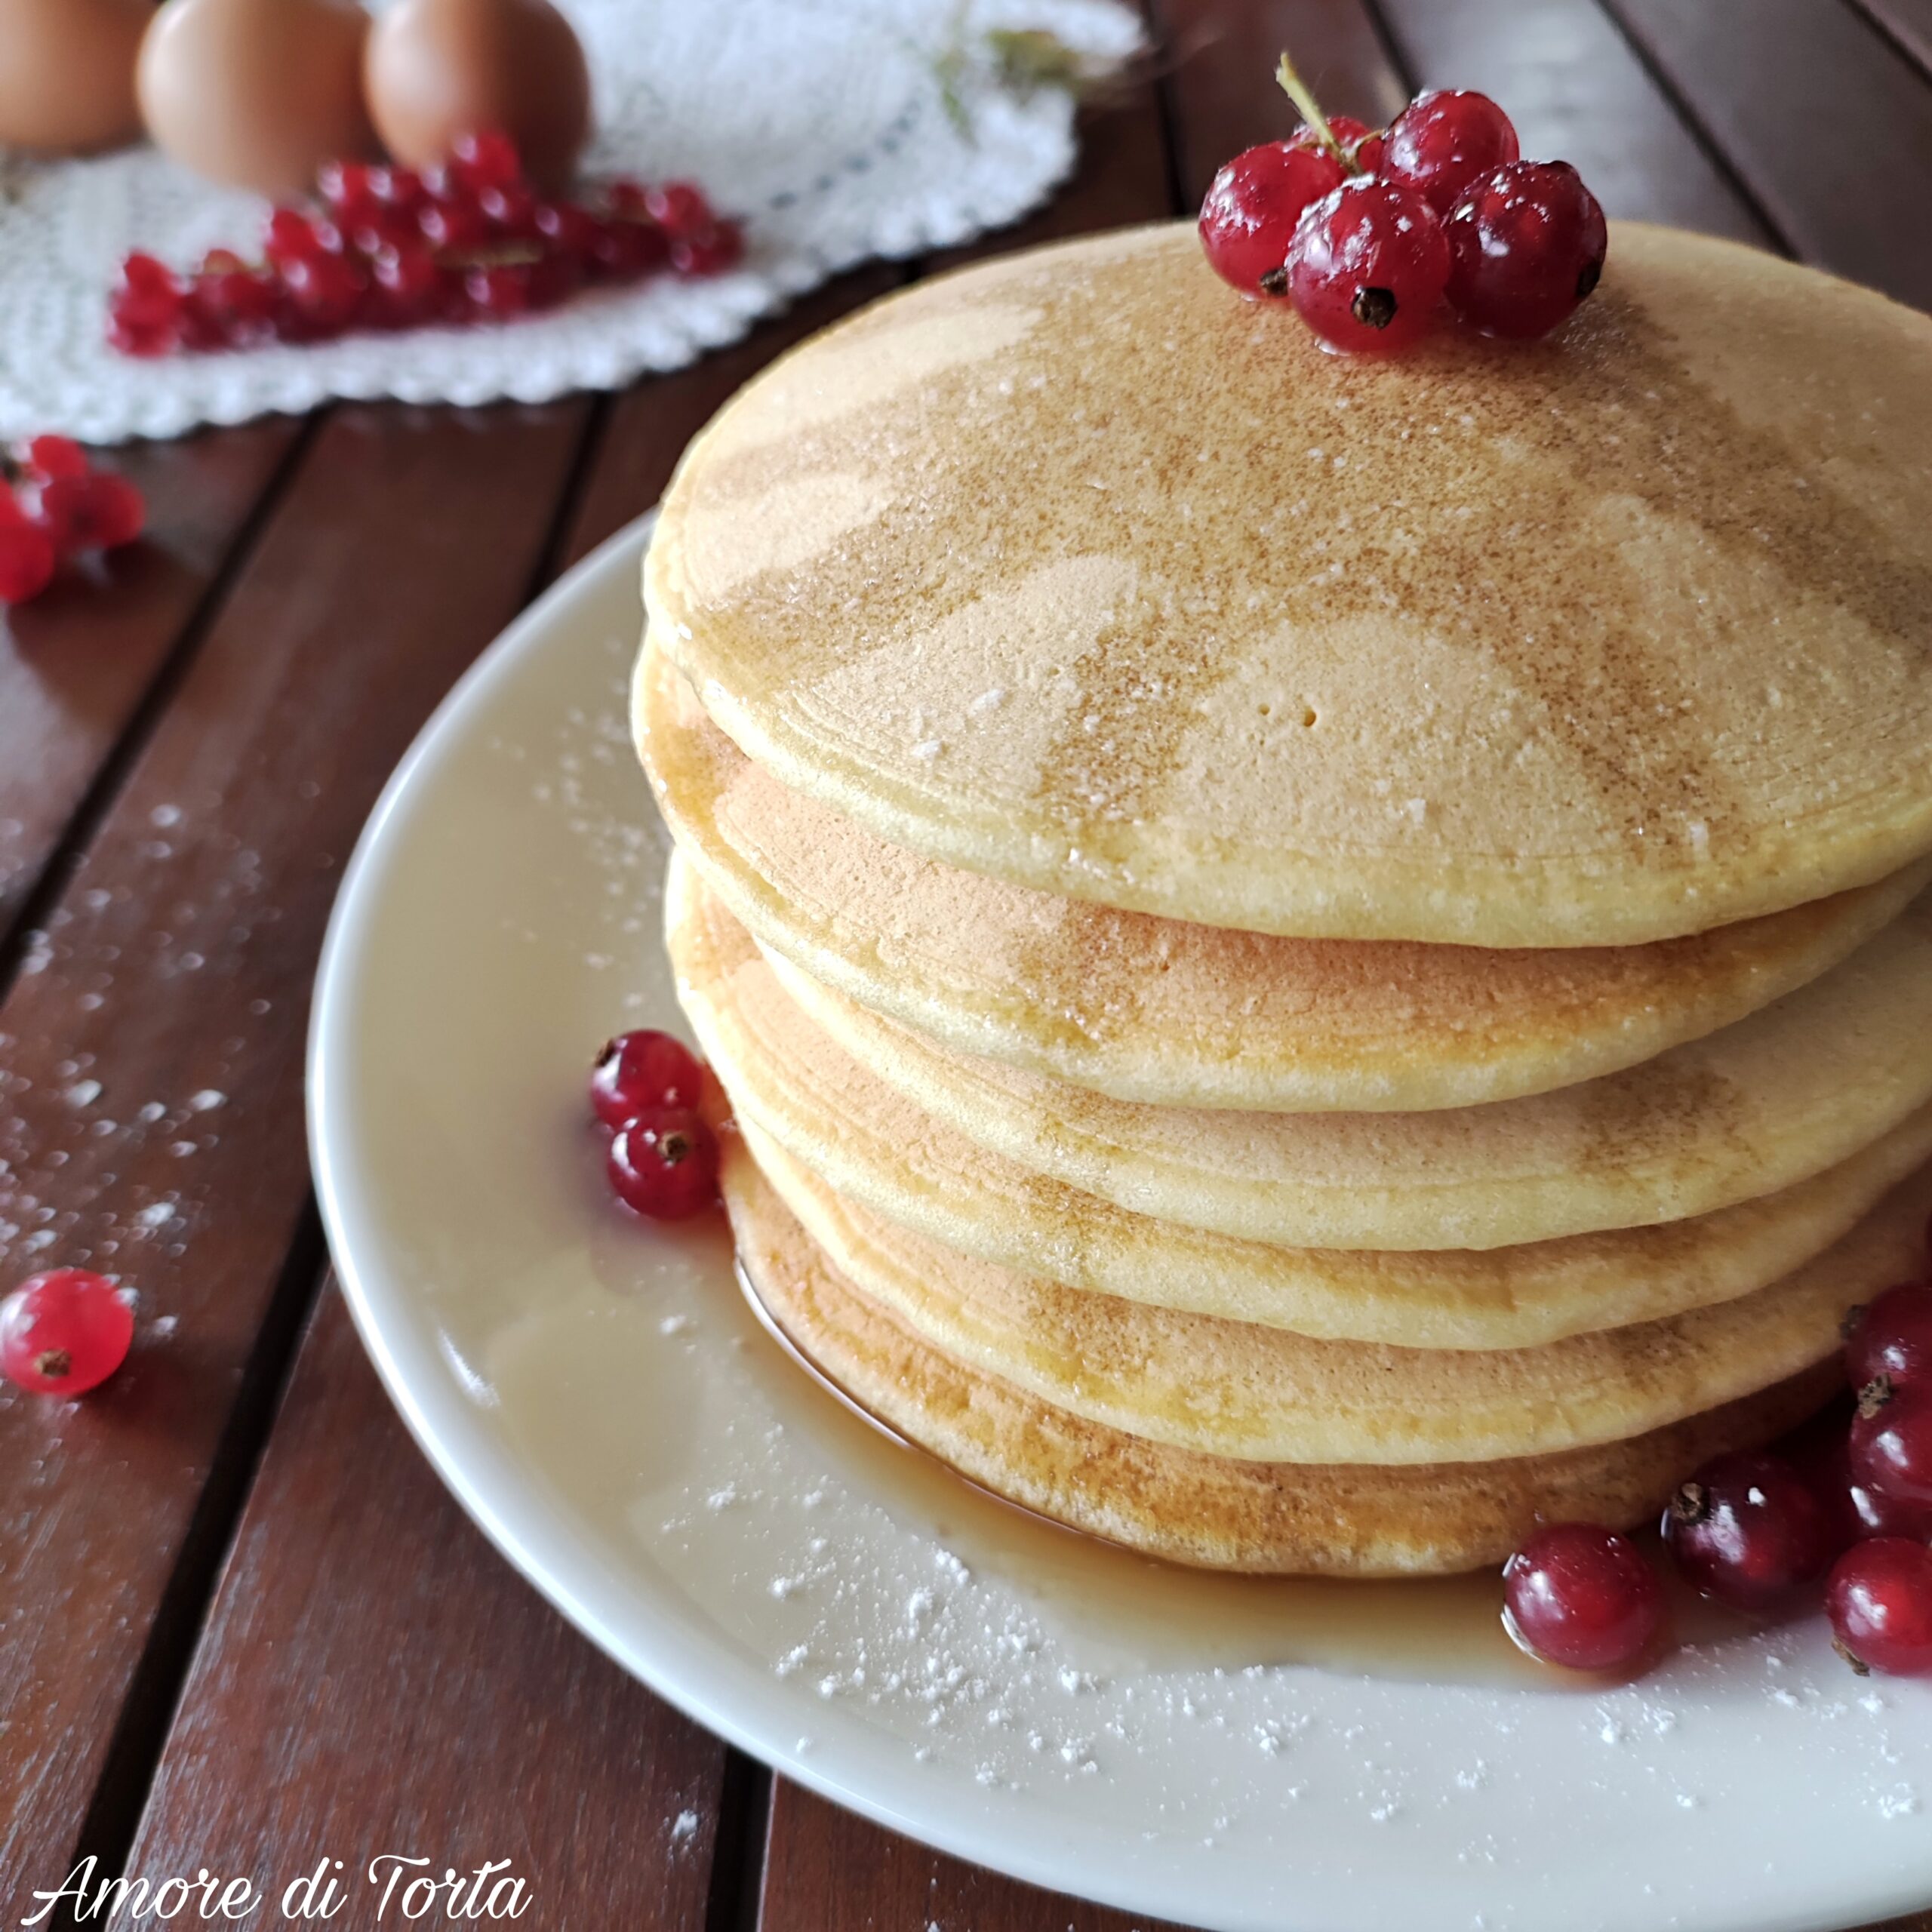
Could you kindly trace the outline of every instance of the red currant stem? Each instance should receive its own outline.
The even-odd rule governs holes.
[[[1323,146],[1351,175],[1361,172],[1358,163],[1342,147],[1314,95],[1294,66],[1285,50],[1280,55],[1275,78]]]
[[[544,259],[543,249],[532,244],[511,241],[438,251],[433,257],[438,266],[458,269],[531,266]]]

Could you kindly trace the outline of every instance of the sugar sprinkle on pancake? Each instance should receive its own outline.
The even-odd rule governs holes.
[[[1869,293],[1735,245],[1635,225],[1617,228],[1602,287],[1557,337],[1527,347],[1444,337],[1396,361],[1339,358],[1223,288],[1203,261],[1190,224],[1091,238],[924,283],[804,345],[749,385],[687,453],[648,558],[653,621],[721,727],[773,775],[925,855],[1017,883],[1182,919],[1269,933],[1521,946],[1635,943],[1703,930],[1876,881],[1932,847],[1932,321]]]

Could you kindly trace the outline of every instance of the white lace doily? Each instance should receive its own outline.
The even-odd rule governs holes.
[[[79,162],[0,158],[0,438],[54,429],[97,442],[177,435],[198,425],[308,409],[332,397],[476,404],[504,398],[534,402],[682,365],[840,270],[872,256],[902,257],[955,244],[1014,219],[1044,198],[1072,164],[1072,103],[1065,88],[1016,79],[992,37],[999,29],[1043,29],[1096,70],[1127,58],[1139,38],[1135,16],[1112,0],[561,0],[585,42],[596,91],[597,137],[584,165],[588,174],[695,179],[721,210],[745,218],[749,246],[742,268],[709,281],[659,278],[635,288],[591,291],[558,311],[504,325],[357,336],[318,345],[130,361],[106,346],[106,298],[122,257],[137,247],[183,266],[214,246],[253,247],[265,216],[259,199],[208,186],[145,147]]]

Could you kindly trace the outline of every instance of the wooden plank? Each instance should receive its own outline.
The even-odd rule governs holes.
[[[1161,1932],[1163,1922],[1122,1913],[1031,1887],[933,1851],[849,1814],[790,1783],[780,1783],[774,1790],[759,1932]]]
[[[1789,246],[1806,260],[1922,306],[1932,306],[1932,92],[1920,72],[1864,18],[1832,0],[1603,0],[1744,183]],[[1849,140],[1826,137],[1840,129],[1854,131]]]
[[[1770,246],[1777,239],[1704,148],[1620,32],[1592,0],[1381,0],[1383,13],[1398,53],[1420,85],[1473,88],[1501,102],[1517,126],[1525,154],[1571,160],[1611,215],[1663,222]]]
[[[278,420],[205,435],[168,446],[132,446],[111,460],[141,488],[149,500],[149,531],[143,541],[82,576],[66,577],[34,602],[0,614],[0,937],[11,926],[106,762],[182,641],[248,519],[300,433],[300,425]]]
[[[1326,112],[1347,113],[1378,125],[1396,112],[1410,93],[1366,6],[1358,0],[1254,0],[1254,4],[1229,8],[1221,0],[1157,0],[1172,68],[1165,85],[1183,204],[1196,209],[1219,167],[1241,149],[1264,140],[1284,138],[1297,124],[1297,115],[1273,80],[1278,56],[1287,49]]]
[[[432,1878],[504,1860],[491,1884],[522,1880],[533,1926],[648,1925],[661,1932],[698,1932],[705,1924],[725,1753],[723,1745],[673,1713],[565,1625],[482,1539],[406,1435],[331,1285],[316,1312],[224,1574],[128,1869],[153,1883],[199,1869],[252,1880],[273,1918],[285,1887],[325,1859],[340,1859],[344,1924],[371,1924],[392,1866],[371,1866],[385,1854],[425,1858]]]
[[[0,1599],[6,1606],[8,1668],[0,1677],[0,1871],[11,1888],[63,1871],[84,1835],[112,1841],[154,1743],[140,1733],[171,1697],[192,1628],[164,1614],[170,1589],[191,1617],[226,1521],[195,1514],[245,1443],[224,1437],[250,1399],[250,1364],[276,1336],[266,1319],[308,1209],[301,1074],[309,980],[341,865],[379,789],[428,710],[528,595],[588,412],[578,403],[477,414],[344,408],[324,425],[1,1007],[0,1287],[37,1266],[88,1261],[125,1275],[143,1296],[137,1355],[116,1380],[72,1409],[8,1392],[0,1398],[0,1466],[11,1472],[0,1527]]]
[[[1853,4],[1928,75],[1932,77],[1932,0],[1850,0]]]

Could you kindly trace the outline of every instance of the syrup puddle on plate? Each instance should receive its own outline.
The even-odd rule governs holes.
[[[1249,1577],[1196,1570],[1147,1558],[1047,1519],[981,1487],[918,1447],[870,1412],[799,1347],[767,1310],[741,1263],[733,1269],[744,1303],[786,1374],[807,1375],[826,1396],[814,1420],[851,1481],[900,1514],[926,1527],[974,1570],[1000,1577],[1037,1604],[1041,1614],[1146,1671],[1181,1672],[1300,1664],[1355,1676],[1599,1694],[1616,1679],[1552,1669],[1524,1655],[1502,1627],[1500,1578],[1489,1571],[1457,1577],[1383,1581]],[[1752,1626],[1676,1584],[1648,1532],[1641,1537],[1669,1589],[1675,1642],[1703,1644],[1747,1633]]]

